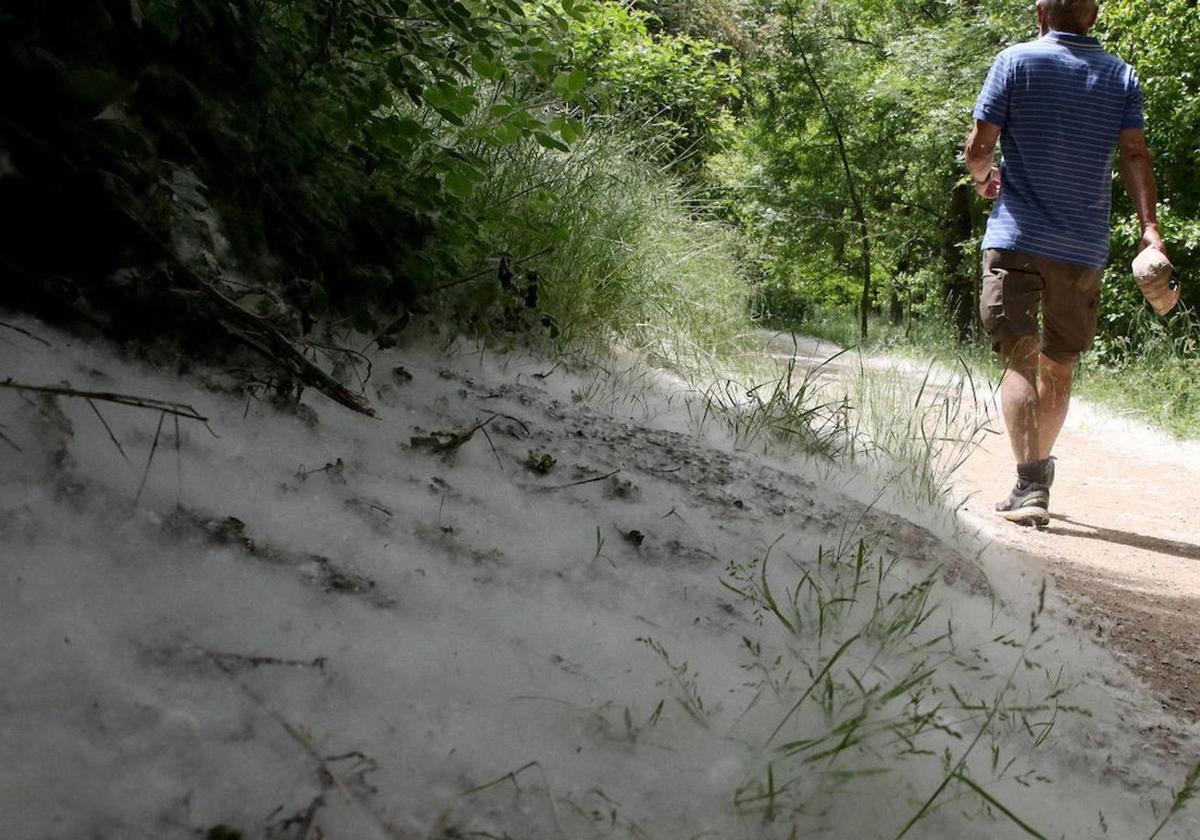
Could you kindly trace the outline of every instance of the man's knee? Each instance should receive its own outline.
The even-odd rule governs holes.
[[[996,344],[1004,369],[1010,369],[1023,374],[1036,374],[1039,364],[1039,341],[1037,335],[1019,335],[1015,336],[1005,336],[999,339]]]
[[[1069,399],[1074,375],[1078,361],[1078,357],[1063,359],[1053,357],[1043,353],[1039,365],[1039,373],[1043,388],[1047,393]]]

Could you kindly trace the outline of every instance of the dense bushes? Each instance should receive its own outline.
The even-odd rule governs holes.
[[[703,275],[719,286],[736,282],[720,237],[695,218],[643,138],[623,144],[620,125],[641,124],[682,78],[698,86],[695,100],[669,117],[689,144],[711,129],[724,107],[709,94],[718,74],[731,72],[709,44],[647,33],[643,17],[600,2],[489,0],[83,0],[68,17],[32,0],[22,0],[0,11],[0,69],[10,81],[0,122],[0,206],[11,223],[0,232],[0,257],[22,282],[5,284],[0,302],[80,315],[125,333],[150,334],[195,326],[195,301],[179,271],[269,288],[287,309],[271,313],[304,331],[323,318],[386,337],[414,312],[442,310],[476,326],[514,326],[513,305],[547,315],[515,321],[567,332],[643,330],[668,268],[710,253]],[[651,66],[633,63],[617,36],[655,51]],[[595,139],[583,140],[587,112],[609,113]],[[509,275],[538,278],[540,295],[520,293]],[[601,46],[587,36],[623,18],[625,24]],[[671,56],[686,56],[684,76],[671,66]],[[609,55],[595,79],[586,64]]]

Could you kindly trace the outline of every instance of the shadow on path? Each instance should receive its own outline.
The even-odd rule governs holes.
[[[1070,517],[1058,514],[1052,514],[1051,519],[1074,527],[1057,527],[1053,525],[1044,530],[1049,533],[1064,536],[1098,540],[1196,561],[1200,561],[1200,546],[1188,543],[1158,538],[1131,532],[1103,528],[1074,520]]]

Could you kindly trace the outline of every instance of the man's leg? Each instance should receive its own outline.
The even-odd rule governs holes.
[[[1033,257],[1010,251],[989,249],[984,252],[980,313],[982,323],[1000,354],[1004,372],[1001,382],[1001,405],[1017,467],[1017,482],[1009,496],[996,505],[997,512],[1006,519],[1022,524],[1044,525],[1048,523],[1049,488],[1052,462],[1040,455],[1042,444],[1039,386],[1039,336],[1038,311],[1042,302],[1044,280]],[[1048,404],[1057,410],[1057,403],[1052,399]]]
[[[1043,526],[1049,523],[1049,486],[1052,480],[1052,463],[1047,456],[1065,416],[1066,399],[1057,399],[1061,394],[1061,368],[1056,367],[1051,374],[1039,369],[1039,340],[1037,336],[1020,336],[1001,340],[999,349],[1006,368],[1001,383],[1001,403],[1012,449],[1017,463],[1017,482],[1007,498],[997,504],[996,509],[1001,516],[1019,524]]]
[[[1037,406],[1035,459],[1042,460],[1048,459],[1067,416],[1076,361],[1061,362],[1041,353],[1039,365],[1039,385],[1037,393]]]
[[[1039,411],[1040,398],[1038,386],[1039,351],[1037,335],[1007,337],[1000,344],[1000,352],[1004,370],[1001,386],[1001,406],[1013,452],[1018,464],[1040,460]]]

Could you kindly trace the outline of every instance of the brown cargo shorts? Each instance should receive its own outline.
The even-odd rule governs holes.
[[[1058,362],[1071,363],[1091,347],[1096,333],[1102,269],[1080,266],[1010,250],[986,249],[983,253],[982,288],[980,302],[980,313],[983,326],[997,351],[1005,338],[1040,334],[1040,351]],[[1039,310],[1042,324],[1039,330]]]

